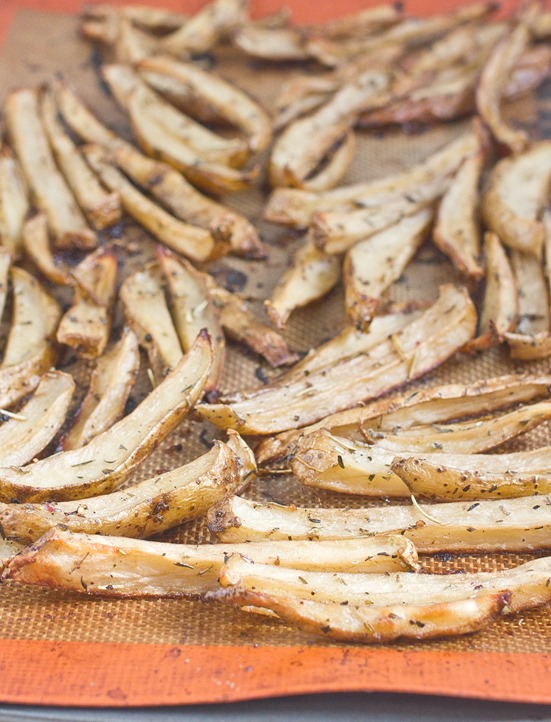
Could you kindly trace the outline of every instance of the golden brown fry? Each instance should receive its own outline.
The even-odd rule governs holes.
[[[27,257],[31,259],[41,273],[49,280],[59,285],[73,286],[75,282],[68,268],[61,262],[55,262],[50,246],[47,216],[43,213],[39,213],[26,221],[23,227],[22,239],[23,249]]]
[[[267,147],[271,139],[271,120],[268,114],[259,104],[243,91],[214,73],[203,70],[194,64],[177,62],[166,58],[157,57],[144,60],[138,65],[138,69],[146,80],[149,72],[171,78],[182,84],[187,95],[191,94],[197,101],[211,108],[218,119],[226,122],[242,131],[246,137],[251,153],[260,153]]]
[[[510,247],[540,256],[545,238],[545,229],[540,218],[548,196],[548,190],[551,177],[551,141],[540,141],[520,155],[503,159],[493,168],[483,195],[481,208],[484,222],[493,231]]]
[[[55,238],[55,245],[60,248],[76,247],[88,250],[97,246],[95,234],[91,231],[70,190],[54,161],[40,117],[37,91],[24,89],[10,93],[6,103],[6,121],[10,136],[26,180],[37,206],[46,213],[50,226]]]
[[[362,330],[366,330],[380,305],[382,295],[401,275],[423,242],[432,223],[433,211],[426,208],[405,218],[394,225],[359,242],[346,254],[343,267],[346,312],[350,323]]]
[[[182,420],[202,395],[211,360],[210,341],[206,333],[200,336],[192,348],[179,364],[132,412],[81,448],[60,453],[29,465],[0,469],[0,498],[8,503],[14,499],[33,502],[82,498],[109,492],[120,486],[134,468],[152,453],[154,449]]]
[[[15,258],[19,255],[22,239],[23,224],[29,210],[29,204],[28,191],[18,162],[7,145],[0,148],[0,242]]]
[[[268,315],[277,328],[284,328],[293,310],[304,306],[323,297],[333,289],[340,279],[341,265],[339,258],[329,256],[319,249],[310,241],[306,241],[296,251],[289,266],[272,292],[271,298],[266,303]]]
[[[79,285],[75,289],[72,306],[61,319],[57,332],[57,342],[73,347],[84,358],[95,358],[102,355],[110,335],[117,276],[117,259],[113,251],[100,249],[94,253],[87,256],[75,270],[75,276]],[[91,289],[92,293],[88,293],[82,287]]]
[[[115,224],[120,221],[121,214],[120,201],[117,193],[108,193],[101,185],[94,174],[84,160],[76,146],[63,128],[57,117],[57,110],[51,89],[46,89],[41,93],[39,106],[43,125],[49,142],[59,166],[68,184],[75,196],[81,208],[95,229],[101,230]]]
[[[167,284],[171,311],[175,329],[182,349],[186,351],[190,348],[201,329],[206,328],[213,343],[213,357],[210,375],[206,388],[207,393],[216,391],[223,377],[225,354],[225,340],[220,321],[202,274],[194,269],[192,265],[183,259],[179,259],[161,247],[157,247],[157,258]],[[153,319],[153,329],[158,324],[159,318],[156,313]]]
[[[167,305],[161,276],[157,267],[150,266],[141,271],[138,271],[125,279],[120,290],[120,297],[124,310],[126,321],[138,338],[140,346],[147,351],[150,367],[156,383],[163,378],[167,371],[175,368],[183,355],[182,347],[172,318]]]
[[[206,454],[183,466],[137,483],[123,490],[79,500],[30,504],[5,504],[0,502],[0,523],[6,536],[30,543],[50,529],[61,524],[69,531],[145,538],[204,515],[210,507],[235,492],[240,482],[236,456],[227,445],[215,440],[214,447]]]
[[[369,354],[358,353],[333,365],[311,373],[308,377],[295,380],[277,382],[250,396],[243,395],[242,401],[197,406],[202,416],[221,428],[234,428],[242,433],[269,434],[310,424],[330,414],[383,394],[404,383],[420,376],[444,361],[473,336],[476,322],[476,313],[466,291],[449,285],[441,287],[439,299],[420,318],[394,334],[390,339],[381,343]]]
[[[67,434],[63,438],[60,445],[66,451],[84,446],[94,437],[107,430],[123,416],[126,403],[138,373],[140,360],[137,338],[131,330],[126,328],[120,341],[98,359],[92,374],[88,391]]]
[[[55,343],[55,335],[61,314],[61,310],[56,301],[50,297],[34,277],[22,269],[15,267],[11,270],[14,300],[12,324],[9,333],[0,370],[0,408],[8,407],[36,388],[42,375],[54,364],[57,358],[57,347]]]
[[[117,536],[113,537],[81,534],[54,528],[10,563],[3,576],[19,583],[47,586],[83,593],[122,597],[195,596],[219,587],[218,576],[221,568],[230,554],[241,554],[263,564],[278,564],[287,568],[354,573],[394,572],[417,567],[417,559],[414,547],[408,540],[398,536],[392,536],[323,542],[265,542],[253,545],[238,544],[234,545],[213,544],[185,545],[139,540]],[[86,583],[86,590],[81,583],[81,577]]]
[[[0,465],[5,466],[16,466],[28,463],[48,445],[64,422],[74,391],[75,385],[71,374],[53,370],[46,373],[42,378],[30,400],[20,410],[16,418],[9,418],[0,425]]]
[[[516,284],[510,264],[499,238],[494,233],[486,232],[484,242],[484,250],[486,261],[486,284],[480,317],[477,337],[466,345],[465,351],[470,352],[485,349],[493,345],[501,343],[504,339],[506,334],[515,326],[518,314],[518,293]]]
[[[435,501],[449,501],[514,498],[551,493],[551,447],[544,447],[532,451],[508,454],[432,454],[420,457],[403,454],[397,455],[392,463],[392,471],[403,480],[412,494]],[[534,505],[539,502],[535,498]]]
[[[254,502],[237,496],[208,512],[209,527],[224,543],[283,539],[294,540],[308,539],[319,540],[352,538],[377,534],[400,533],[413,542],[419,553],[452,552],[523,552],[551,548],[551,495],[536,497],[530,496],[513,499],[484,500],[475,505],[470,502],[452,502],[418,505],[385,505],[363,509],[309,508]]]

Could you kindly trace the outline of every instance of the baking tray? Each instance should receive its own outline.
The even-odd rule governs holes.
[[[124,600],[92,598],[6,584],[0,590],[0,701],[27,704],[102,706],[172,705],[247,699],[308,692],[357,691],[408,692],[544,703],[551,703],[551,619],[543,609],[502,620],[481,633],[460,639],[370,648],[332,643],[299,633],[276,620],[260,619],[232,609],[182,600]],[[0,19],[11,20],[0,63],[0,92],[3,98],[10,88],[39,84],[62,69],[101,118],[124,134],[127,122],[97,81],[97,55],[78,35],[76,17],[63,11],[74,11],[77,3],[58,0],[42,2],[3,0]],[[238,278],[244,292],[255,301],[258,312],[297,242],[289,233],[263,223],[260,218],[265,193],[261,188],[227,200],[258,223],[269,249],[269,260],[260,264],[226,258],[215,267],[222,279]],[[346,181],[371,178],[406,167],[461,131],[462,123],[407,136],[400,132],[362,136],[357,155]],[[326,301],[296,314],[288,328],[289,343],[303,352],[330,335],[343,321],[341,290],[335,290]],[[515,370],[549,371],[548,361],[525,365],[511,362],[502,350],[493,350],[473,359],[454,359],[430,375],[429,382],[466,381]],[[397,285],[393,298],[435,297],[438,283],[456,278],[446,259],[432,247],[425,247]],[[132,476],[133,482],[170,466],[177,466],[205,451],[203,427],[188,421]],[[283,77],[282,70],[217,52],[217,69],[269,103]],[[257,498],[308,504],[360,505],[363,500],[303,488],[286,478],[264,478],[248,493]],[[504,568],[528,559],[527,555],[471,556],[427,559],[424,568],[478,570]],[[259,359],[231,346],[225,384],[228,389],[258,385]],[[551,86],[542,90],[537,100],[523,99],[511,111],[526,124],[545,136]],[[119,245],[125,273],[151,256],[153,247],[145,234],[128,222],[123,235],[142,250],[137,256],[126,253],[124,241]],[[209,541],[208,533],[200,521],[164,536],[169,541]],[[327,17],[333,6],[294,2],[302,21]],[[546,424],[510,449],[550,442],[550,428]],[[67,355],[65,359],[83,392],[90,367]],[[367,4],[349,0],[339,4],[338,12],[351,12]],[[412,12],[443,10],[433,2],[410,6]],[[275,9],[276,4],[263,0],[257,6],[259,14]],[[144,378],[134,394],[136,402],[147,388]],[[181,7],[181,3],[163,2],[164,6]]]

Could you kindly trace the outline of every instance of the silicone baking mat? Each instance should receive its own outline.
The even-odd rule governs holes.
[[[459,639],[373,648],[335,644],[299,633],[276,620],[249,615],[233,609],[183,600],[128,600],[102,599],[6,584],[0,589],[0,701],[34,704],[104,706],[160,705],[222,701],[294,693],[353,690],[415,692],[551,703],[551,621],[547,609],[507,618],[478,634]],[[97,53],[79,37],[75,15],[76,3],[51,0],[42,3],[3,1],[0,11],[10,24],[0,64],[0,92],[3,98],[11,88],[40,84],[62,69],[101,118],[124,135],[128,132],[126,121],[97,80]],[[287,233],[260,220],[265,194],[260,188],[227,200],[259,224],[270,255],[264,263],[225,259],[212,268],[223,282],[232,282],[255,302],[258,312],[298,241]],[[400,132],[361,136],[357,154],[346,181],[372,178],[405,168],[459,133],[465,125],[460,123],[408,136]],[[340,289],[322,303],[295,314],[286,333],[291,347],[304,351],[328,337],[344,322]],[[131,482],[181,464],[202,453],[215,432],[194,422],[185,422],[133,476]],[[302,69],[279,69],[217,51],[215,68],[270,104],[283,78]],[[438,283],[456,278],[445,257],[427,245],[393,291],[394,300],[435,297]],[[501,350],[493,350],[473,359],[454,359],[430,375],[429,382],[469,381],[514,370],[549,370],[548,361],[529,365],[513,364]],[[288,478],[264,477],[247,492],[253,497],[285,502],[339,506],[361,505],[363,500],[304,489]],[[425,570],[489,570],[515,565],[530,557],[521,555],[468,556],[448,560],[426,558]],[[257,369],[270,372],[257,358],[231,345],[224,385],[228,389],[258,386]],[[128,222],[118,245],[125,273],[150,258],[153,246],[145,234]],[[511,110],[517,118],[541,135],[545,135],[551,85],[534,100],[525,98]],[[195,542],[211,540],[201,521],[165,535],[165,540]],[[331,3],[295,3],[299,20],[323,19],[336,12]],[[84,392],[90,368],[66,354],[62,364],[74,373]],[[511,450],[550,442],[549,426],[542,426],[527,439],[518,440]],[[254,7],[259,15],[275,9],[277,4],[264,0]],[[350,0],[339,4],[339,12],[353,12],[361,3]],[[431,12],[443,7],[431,1],[409,11]],[[136,402],[148,389],[144,378],[132,394]],[[181,3],[167,2],[163,6],[182,7]]]

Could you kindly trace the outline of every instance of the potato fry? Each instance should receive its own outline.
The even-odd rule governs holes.
[[[47,216],[43,213],[39,213],[24,223],[22,235],[22,242],[24,253],[36,266],[41,273],[49,280],[58,285],[71,286],[75,284],[75,280],[66,266],[60,262],[55,262],[50,246]]]
[[[137,337],[131,330],[126,328],[120,341],[98,359],[92,374],[88,391],[67,434],[63,438],[60,444],[64,451],[82,447],[91,441],[95,436],[106,431],[123,416],[126,403],[138,373],[140,361]]]
[[[450,502],[422,505],[386,505],[363,509],[309,508],[257,502],[234,497],[208,512],[209,528],[225,543],[260,541],[267,538],[271,540],[320,540],[354,538],[379,534],[401,534],[412,541],[419,553],[456,552],[525,552],[551,548],[551,495],[536,497],[532,496],[509,499],[484,500],[476,504],[469,502]]]
[[[240,432],[265,435],[310,424],[332,413],[379,396],[404,383],[422,375],[448,358],[475,333],[476,313],[466,291],[452,286],[442,286],[438,301],[418,319],[394,334],[390,340],[383,342],[368,355],[360,353],[311,374],[305,379],[277,382],[240,401],[208,405],[200,404],[197,408],[202,416],[221,428],[234,428]]]
[[[222,442],[216,441],[213,448],[206,454],[185,465],[135,484],[126,489],[98,496],[78,500],[32,504],[0,504],[0,521],[5,535],[28,543],[33,541],[50,529],[61,524],[69,531],[145,538],[204,515],[211,506],[235,492],[240,481],[237,471],[237,461],[234,453]]]
[[[216,391],[223,377],[225,354],[225,339],[221,324],[210,296],[208,288],[203,279],[203,274],[195,270],[192,265],[168,252],[163,247],[157,247],[157,257],[161,270],[167,283],[170,307],[179,344],[184,351],[188,351],[201,329],[206,328],[213,343],[213,357],[210,374],[206,388],[207,395]],[[159,313],[152,318],[153,328],[159,325]],[[217,397],[215,392],[211,398]]]
[[[506,334],[515,326],[518,315],[518,291],[510,264],[499,238],[494,233],[486,232],[484,242],[484,249],[486,261],[486,284],[480,317],[477,337],[466,345],[464,351],[469,352],[481,350],[502,342]]]
[[[110,492],[120,486],[134,468],[152,453],[153,449],[177,426],[201,396],[209,371],[211,359],[210,341],[206,333],[200,336],[192,348],[179,364],[132,412],[81,448],[63,452],[26,466],[0,468],[0,498],[7,502],[14,500],[33,502],[49,500],[65,500],[88,497]]]
[[[58,164],[61,169],[66,180],[81,208],[94,228],[101,230],[118,223],[121,217],[121,209],[118,194],[105,191],[71,139],[62,126],[57,117],[57,110],[51,89],[45,89],[40,96],[39,105],[42,122],[51,147]]]
[[[211,109],[217,118],[226,122],[242,131],[247,139],[248,145],[252,153],[257,154],[266,149],[271,139],[271,120],[268,114],[260,105],[241,89],[212,72],[208,72],[191,63],[182,63],[166,58],[155,57],[142,61],[138,66],[138,71],[147,81],[149,72],[172,78],[182,84],[186,92]]]
[[[88,225],[62,175],[55,164],[40,117],[37,91],[25,89],[11,93],[6,102],[6,120],[9,134],[26,180],[36,204],[47,215],[49,224],[54,234],[56,247],[61,248],[77,247],[88,250],[96,247],[98,241]]]
[[[103,248],[87,256],[75,270],[75,276],[79,284],[75,290],[72,305],[62,318],[57,331],[57,342],[73,347],[84,358],[96,358],[102,354],[107,344],[110,334],[117,279],[117,259],[113,251]],[[92,294],[87,293],[82,287],[92,289]]]
[[[113,14],[121,15],[127,18],[137,25],[150,30],[159,31],[168,31],[178,29],[184,22],[188,20],[189,15],[179,12],[175,12],[152,6],[142,5],[128,5],[120,7],[116,7],[110,4],[94,3],[95,4],[85,5],[82,11],[82,15],[87,18],[100,19],[108,18]]]
[[[517,156],[505,158],[499,161],[492,170],[483,195],[481,208],[483,219],[489,229],[496,233],[507,246],[540,257],[545,239],[545,229],[540,219],[547,197],[551,174],[551,141],[541,141],[532,145],[528,151]]]
[[[211,544],[191,545],[175,544],[127,538],[80,534],[54,528],[10,562],[3,576],[19,583],[47,586],[95,595],[123,597],[161,597],[196,596],[219,587],[218,574],[230,554],[241,554],[263,564],[278,564],[287,568],[354,573],[379,573],[416,568],[417,559],[414,547],[408,540],[398,536],[392,536],[323,542],[268,542],[252,545],[239,544],[235,545]],[[80,559],[82,563],[78,570],[75,565]],[[81,578],[86,581],[86,590],[81,583]]]
[[[443,423],[451,420],[487,414],[522,403],[527,403],[543,397],[549,397],[551,386],[551,377],[518,374],[492,378],[466,385],[456,384],[430,387],[396,395],[330,415],[318,422],[298,430],[291,430],[263,440],[255,452],[259,464],[278,461],[292,454],[300,437],[324,428],[335,436],[344,437],[352,442],[365,441],[368,429],[394,431],[399,431],[416,427]],[[371,332],[375,324],[386,317],[376,317],[372,323]]]
[[[12,257],[7,248],[0,246],[0,321],[2,320],[8,296],[9,274],[12,261]]]
[[[403,219],[394,225],[359,242],[350,249],[345,257],[343,268],[346,312],[350,323],[360,329],[366,330],[380,305],[382,295],[401,275],[425,239],[433,219],[433,213],[430,208],[426,208]]]
[[[28,191],[18,162],[9,147],[5,145],[0,149],[0,244],[4,247],[16,258],[21,250],[23,225],[29,210],[29,204]]]
[[[234,44],[247,55],[264,60],[277,61],[292,61],[309,60],[310,54],[304,46],[303,34],[301,29],[292,27],[280,28],[266,28],[253,25],[247,25],[238,29],[232,39]]]
[[[340,258],[329,256],[319,249],[311,241],[306,241],[296,251],[289,266],[272,292],[271,298],[265,302],[270,320],[280,329],[285,326],[293,310],[304,306],[323,297],[336,286],[340,278],[341,272]]]
[[[150,266],[127,277],[121,286],[120,295],[127,323],[137,336],[140,346],[145,349],[148,355],[150,367],[156,383],[165,376],[166,372],[175,368],[183,355],[182,347],[165,298],[161,275],[157,267]]]
[[[16,418],[9,418],[0,425],[0,465],[5,466],[16,466],[28,463],[48,445],[64,422],[74,391],[75,385],[71,375],[58,371],[49,371],[42,378],[31,398],[20,410]]]
[[[355,134],[352,130],[348,130],[341,141],[334,146],[334,152],[321,169],[301,184],[301,187],[314,191],[323,191],[336,186],[347,171],[355,155],[356,143],[356,138]]]
[[[392,463],[392,471],[402,479],[412,494],[435,501],[449,501],[514,498],[551,493],[551,447],[543,447],[532,451],[508,454],[449,454],[421,456],[397,455]],[[535,498],[534,505],[539,502]]]
[[[3,359],[0,369],[0,408],[8,407],[36,388],[42,375],[54,364],[57,358],[57,348],[55,344],[55,335],[61,314],[61,310],[56,301],[48,295],[35,278],[22,269],[14,267],[11,271],[13,287],[14,304],[12,324],[9,332]]]
[[[518,21],[508,34],[497,42],[482,70],[476,91],[476,104],[478,112],[496,140],[506,146],[514,153],[519,153],[526,150],[529,140],[527,132],[515,129],[503,118],[501,111],[501,101],[504,87],[514,68],[529,45],[531,38],[531,27],[536,24],[540,8],[540,3],[536,0],[527,4],[520,15]]]

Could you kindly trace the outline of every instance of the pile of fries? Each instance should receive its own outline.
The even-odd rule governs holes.
[[[14,89],[5,102],[6,133],[0,153],[0,310],[9,329],[0,368],[0,526],[4,541],[2,579],[89,594],[124,597],[187,596],[273,616],[308,633],[346,642],[379,643],[466,634],[506,615],[551,603],[551,529],[551,446],[504,453],[501,446],[551,420],[551,376],[533,369],[466,384],[412,384],[448,360],[507,344],[512,358],[527,361],[551,357],[551,141],[531,138],[504,113],[505,102],[534,89],[551,74],[551,15],[533,0],[507,20],[491,20],[494,4],[480,1],[448,14],[419,20],[396,5],[383,5],[323,24],[296,28],[285,11],[254,21],[246,0],[215,0],[191,17],[145,6],[92,5],[83,12],[81,32],[104,49],[101,78],[128,121],[128,138],[103,123],[62,76],[39,88]],[[272,189],[263,210],[266,221],[306,232],[286,270],[265,302],[267,319],[258,318],[244,297],[215,280],[216,261],[228,254],[261,263],[269,253],[252,221],[218,197],[259,186],[265,177]],[[354,156],[357,135],[388,126],[449,122],[473,116],[451,140],[402,173],[339,187]],[[222,45],[263,63],[306,64],[309,73],[293,74],[269,109],[203,62]],[[286,343],[286,327],[292,312],[325,296],[343,279],[346,326],[302,357]],[[441,285],[436,300],[391,304],[392,289],[428,239],[449,258],[461,283]],[[200,457],[137,482],[131,475],[168,435],[190,416],[220,438]],[[366,499],[359,508],[301,507],[253,499],[259,474],[291,474],[301,485]],[[451,574],[424,572],[424,559],[438,553],[529,553],[539,557],[504,571]],[[242,344],[283,373],[261,377],[263,387],[224,393],[227,338]],[[131,218],[156,244],[153,259],[130,269],[121,261],[130,254],[123,226]],[[175,544],[148,538],[200,518],[219,543]],[[76,357],[92,369],[88,388],[75,413],[75,383],[68,360]],[[128,413],[128,401],[139,377],[151,386],[139,404]]]

